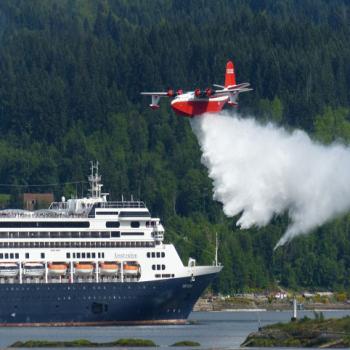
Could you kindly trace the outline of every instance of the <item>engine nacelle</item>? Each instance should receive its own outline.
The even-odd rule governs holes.
[[[206,96],[210,97],[210,96],[214,95],[215,91],[211,88],[207,87],[209,88],[206,88],[205,92]]]
[[[194,95],[197,97],[200,97],[202,94],[201,90],[198,88],[197,87],[194,91]]]
[[[175,93],[173,89],[169,88],[167,91],[167,96],[170,97],[174,97],[175,95]]]

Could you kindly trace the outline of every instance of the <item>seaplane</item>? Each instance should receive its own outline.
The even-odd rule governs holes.
[[[177,115],[191,118],[206,113],[216,113],[222,110],[225,104],[235,107],[238,107],[238,95],[243,92],[251,91],[250,83],[243,83],[237,84],[233,61],[228,61],[226,65],[225,83],[224,86],[213,83],[213,87],[209,87],[204,90],[197,88],[193,91],[185,92],[181,89],[175,90],[170,88],[164,92],[141,92],[141,95],[151,96],[151,103],[149,106],[154,110],[159,109],[159,102],[160,98],[165,97],[172,99],[171,106],[174,111]]]

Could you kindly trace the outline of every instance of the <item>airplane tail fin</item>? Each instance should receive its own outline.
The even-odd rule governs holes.
[[[226,66],[225,83],[225,87],[233,86],[236,85],[236,78],[235,74],[234,65],[232,61],[228,61]]]

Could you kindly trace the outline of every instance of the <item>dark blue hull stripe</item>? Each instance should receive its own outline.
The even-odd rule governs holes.
[[[216,274],[196,276],[194,281],[189,278],[175,278],[148,282],[120,283],[89,283],[59,284],[0,284],[0,326],[50,325],[57,326],[78,325],[147,324],[184,323],[198,298],[212,280]]]

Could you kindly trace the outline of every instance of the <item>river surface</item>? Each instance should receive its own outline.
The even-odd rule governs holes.
[[[242,311],[237,312],[193,312],[190,316],[190,324],[175,326],[128,326],[106,327],[22,327],[0,328],[0,348],[3,349],[16,341],[37,340],[63,340],[86,339],[97,342],[106,342],[116,340],[122,338],[139,338],[152,340],[160,347],[156,348],[160,350],[166,349],[170,350],[169,345],[179,341],[188,340],[199,342],[202,346],[198,349],[238,349],[248,334],[253,331],[257,330],[260,324],[261,326],[277,322],[285,322],[289,321],[292,314],[292,311],[262,311],[258,312],[254,311]],[[323,311],[325,318],[338,317],[342,317],[346,315],[350,315],[350,310],[342,311]],[[299,311],[298,317],[306,316],[313,318],[315,314],[311,311]]]

